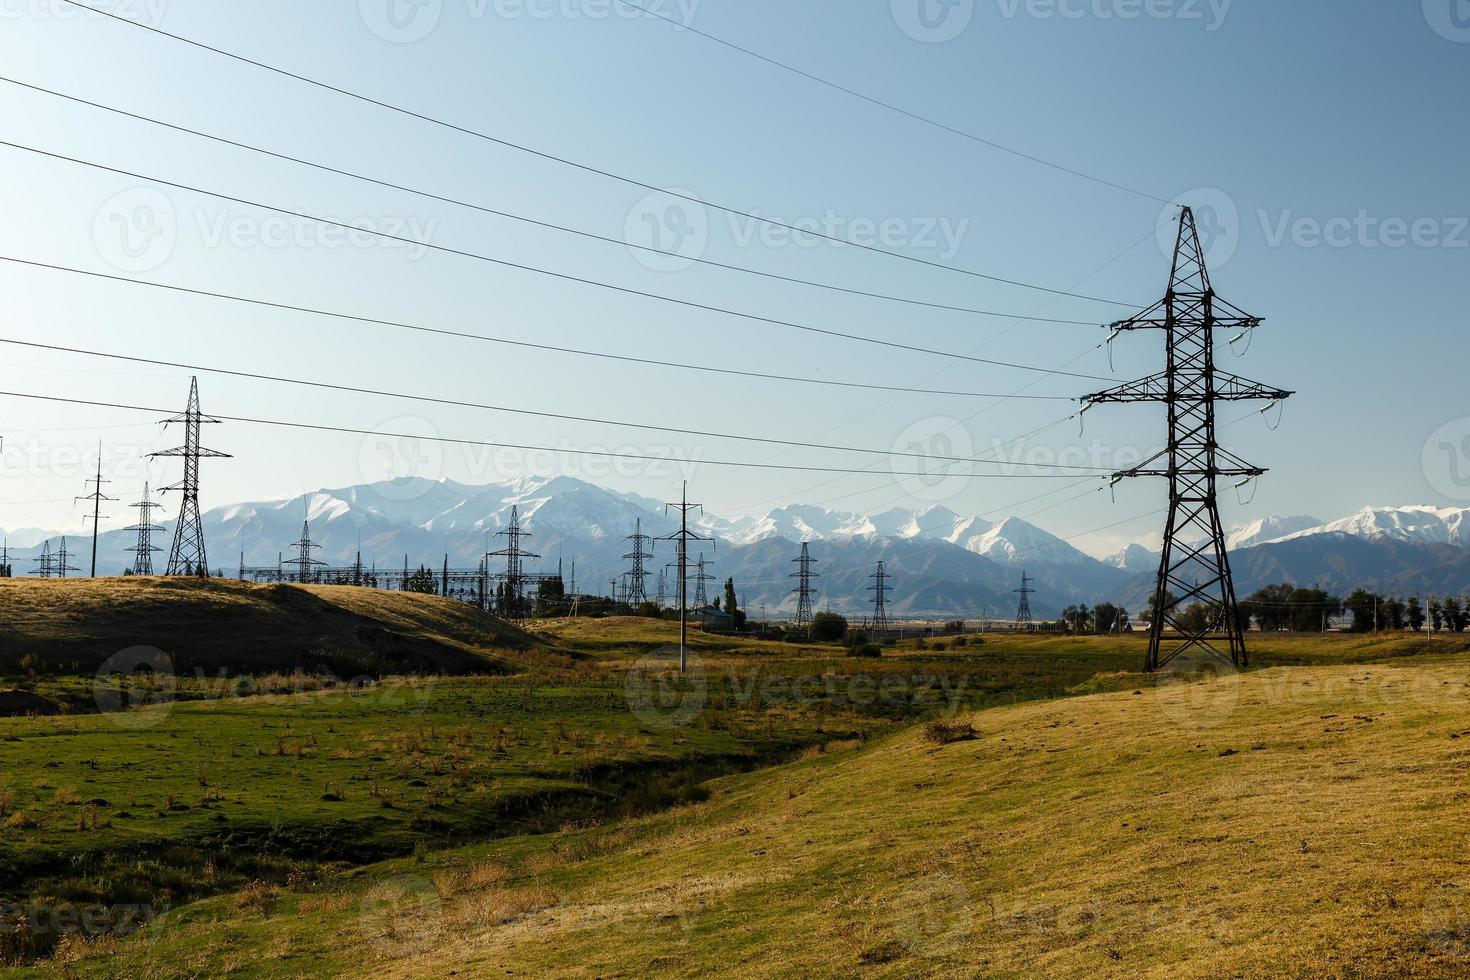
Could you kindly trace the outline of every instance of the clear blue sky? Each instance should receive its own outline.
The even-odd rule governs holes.
[[[713,34],[1016,150],[1161,197],[1192,199],[1223,236],[1211,239],[1218,291],[1268,322],[1228,370],[1299,391],[1274,433],[1258,417],[1225,430],[1232,449],[1272,471],[1247,507],[1228,494],[1227,521],[1304,511],[1330,519],[1366,504],[1464,503],[1421,459],[1435,430],[1470,413],[1464,387],[1470,138],[1463,95],[1470,80],[1470,5],[1460,0],[1176,0],[923,0],[854,0],[662,0],[657,10]],[[585,163],[788,221],[819,219],[844,236],[886,224],[898,251],[1002,277],[1146,304],[1162,294],[1168,261],[1150,231],[1174,213],[1159,203],[989,148],[834,91],[650,17],[597,0],[336,0],[332,3],[108,0],[122,15]],[[437,327],[735,368],[887,384],[1075,396],[1110,383],[1033,374],[841,341],[375,241],[338,242],[311,224],[0,147],[3,254]],[[980,452],[1071,413],[1068,403],[872,393],[704,375],[426,336],[0,264],[6,315],[0,336],[571,414],[881,449],[928,439],[952,419],[950,446]],[[708,259],[936,302],[1102,323],[1128,310],[1015,288],[831,245],[773,240],[715,210],[674,212],[636,188],[414,121],[46,0],[0,0],[0,74],[272,149],[619,239],[649,234],[645,216],[683,230]],[[1099,327],[1026,323],[855,298],[706,267],[652,268],[635,253],[256,156],[0,83],[6,140],[585,277],[834,330],[1125,380],[1162,366],[1158,336],[1124,337],[1109,364]],[[720,513],[756,512],[790,499],[862,510],[938,501],[962,513],[1031,514],[1081,491],[1005,506],[1064,486],[1057,480],[957,480],[934,489],[892,476],[883,457],[771,447],[323,392],[201,374],[206,411],[504,442],[873,469],[852,477],[694,466],[690,494]],[[236,457],[205,468],[205,507],[412,472],[478,482],[552,470],[669,500],[684,470],[434,449],[390,465],[373,439],[228,424],[210,428],[207,443]],[[78,528],[88,447],[102,440],[114,497],[178,478],[173,467],[136,458],[175,443],[146,414],[0,398],[0,527]],[[189,372],[0,345],[5,390],[182,409]],[[1136,406],[1101,408],[1029,441],[1041,459],[1124,466],[1162,441],[1161,412]],[[1084,532],[1161,506],[1164,486],[1146,481],[1037,513],[1033,520],[1062,535]],[[1158,531],[1154,516],[1078,540],[1093,552]],[[1313,232],[1363,215],[1370,222],[1329,243]],[[1406,244],[1394,223],[1418,227]]]

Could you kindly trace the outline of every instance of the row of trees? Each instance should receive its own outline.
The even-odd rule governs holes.
[[[1104,602],[1091,609],[1085,604],[1068,606],[1062,613],[1062,619],[1070,632],[1077,634],[1095,633],[1100,634],[1131,632],[1133,628],[1127,610],[1122,607],[1109,602]]]
[[[1252,625],[1264,632],[1325,632],[1337,617],[1349,615],[1348,631],[1362,633],[1387,630],[1422,631],[1427,625],[1434,631],[1464,632],[1470,625],[1470,599],[1463,602],[1455,597],[1431,598],[1426,608],[1417,595],[1405,599],[1377,594],[1361,588],[1354,590],[1345,600],[1319,588],[1303,588],[1288,584],[1265,586],[1237,603],[1243,629],[1250,629]],[[1212,610],[1197,604],[1175,613],[1175,619],[1188,628],[1218,626],[1207,621]],[[1152,623],[1155,601],[1151,595],[1148,610],[1141,616],[1145,623]],[[1168,601],[1172,604],[1176,598],[1168,593]]]

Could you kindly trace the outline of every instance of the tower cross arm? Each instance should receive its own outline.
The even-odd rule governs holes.
[[[200,458],[232,458],[230,454],[224,453],[201,447],[191,450],[187,447],[177,447],[172,449],[150,453],[147,458],[196,456]]]

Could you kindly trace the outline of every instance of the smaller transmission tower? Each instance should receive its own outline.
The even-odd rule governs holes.
[[[1037,591],[1029,587],[1030,581],[1025,571],[1023,571],[1021,588],[1012,592],[1020,596],[1016,618],[1018,629],[1029,630],[1034,626],[1029,601],[1029,596]]]
[[[657,580],[657,589],[655,601],[660,610],[666,606],[668,597],[667,588],[666,569],[661,568],[658,573]]]
[[[67,539],[64,535],[60,540],[60,544],[53,567],[58,578],[66,578],[69,572],[79,571],[80,569],[70,564],[67,543]]]
[[[869,577],[877,583],[868,590],[874,593],[874,613],[872,628],[875,636],[885,633],[889,627],[886,612],[887,594],[891,587],[887,584],[891,577],[886,571],[883,561],[878,561],[876,573]]]
[[[151,454],[150,458],[165,457],[181,457],[184,461],[184,473],[181,481],[161,489],[161,493],[177,490],[182,494],[179,516],[166,570],[167,575],[196,575],[205,576],[209,575],[202,520],[199,507],[199,463],[202,458],[229,458],[227,454],[204,448],[200,443],[201,424],[216,424],[220,421],[203,415],[200,408],[197,378],[191,378],[189,401],[184,413],[164,420],[164,424],[182,423],[185,430],[184,446]]]
[[[709,604],[706,583],[714,581],[714,576],[707,574],[706,569],[713,563],[706,561],[701,552],[696,563],[695,588],[694,605],[696,609],[706,608]]]
[[[49,579],[55,575],[55,559],[51,551],[51,544],[49,539],[43,542],[41,554],[30,560],[37,565],[36,572],[37,576],[44,579]]]
[[[76,501],[87,500],[92,501],[94,506],[93,513],[89,515],[92,521],[92,547],[90,576],[96,578],[98,533],[101,518],[100,508],[101,502],[115,502],[115,498],[108,497],[103,494],[101,488],[103,483],[112,482],[101,478],[102,450],[100,442],[98,448],[98,459],[97,470],[95,478],[88,480],[88,484],[93,486],[93,492],[83,496],[75,498]]]
[[[811,584],[813,579],[821,577],[810,570],[817,561],[810,556],[808,543],[802,542],[800,556],[792,562],[798,564],[798,571],[787,577],[798,579],[798,586],[793,592],[798,598],[795,623],[798,628],[810,627],[813,616],[813,600],[818,591]]]
[[[506,528],[496,533],[498,537],[505,537],[507,541],[506,547],[489,553],[486,558],[503,557],[506,562],[504,582],[504,599],[506,608],[501,610],[502,615],[509,613],[508,617],[520,621],[524,616],[524,578],[523,563],[525,559],[538,559],[542,556],[524,550],[523,542],[532,536],[531,532],[521,527],[518,514],[518,505],[513,505],[510,520]]]
[[[128,549],[134,556],[132,571],[134,575],[150,576],[154,574],[152,553],[160,551],[159,547],[152,545],[152,535],[164,531],[163,527],[153,522],[152,515],[153,511],[161,509],[161,505],[151,501],[149,485],[145,482],[142,500],[129,506],[139,510],[138,522],[125,530],[136,533],[137,537],[135,545]]]
[[[296,567],[299,584],[306,584],[315,580],[317,568],[324,567],[326,563],[312,557],[313,550],[321,549],[321,545],[312,541],[309,534],[309,521],[304,520],[300,540],[289,545],[297,554],[286,563]]]
[[[635,521],[635,534],[624,539],[633,542],[632,551],[621,557],[632,564],[627,574],[626,601],[630,606],[636,606],[647,601],[646,588],[646,579],[650,574],[645,568],[645,562],[651,560],[654,556],[644,548],[651,541],[650,537],[641,533],[641,517]]]
[[[671,508],[680,511],[680,529],[672,534],[656,539],[674,541],[678,557],[671,567],[678,567],[677,595],[680,617],[680,673],[687,671],[687,624],[688,546],[690,542],[709,541],[713,544],[715,539],[703,537],[688,530],[688,513],[693,510],[703,513],[701,504],[692,504],[687,501],[687,480],[684,484],[680,502],[665,504],[665,514]]]

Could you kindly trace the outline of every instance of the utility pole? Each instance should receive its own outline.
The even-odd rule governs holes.
[[[145,482],[142,500],[129,506],[139,510],[138,522],[125,530],[137,533],[136,544],[128,550],[134,554],[133,573],[140,576],[153,576],[152,553],[162,550],[151,543],[152,534],[164,531],[163,527],[154,523],[151,514],[162,507],[151,500],[149,485]],[[244,558],[242,550],[241,557],[241,565],[243,570]]]
[[[877,564],[877,571],[871,578],[877,583],[868,590],[874,593],[874,614],[872,627],[875,638],[887,632],[888,624],[886,609],[887,594],[890,588],[887,583],[890,578],[884,567],[884,562],[880,560]]]
[[[199,506],[199,463],[202,458],[230,458],[227,454],[204,448],[200,444],[201,424],[217,424],[221,421],[201,414],[197,378],[191,378],[189,400],[185,412],[165,420],[163,424],[182,423],[186,432],[184,446],[151,454],[150,458],[179,457],[184,460],[184,473],[181,482],[162,488],[161,493],[177,490],[182,494],[179,516],[165,575],[209,575],[202,522]]]
[[[678,583],[677,594],[680,618],[680,673],[687,672],[687,620],[688,544],[692,541],[709,541],[714,545],[714,538],[706,538],[688,530],[687,522],[688,512],[697,509],[703,515],[702,505],[687,502],[687,481],[684,482],[680,502],[665,504],[665,514],[671,508],[680,511],[680,531],[654,540],[669,540],[675,542],[677,551],[676,565],[678,569]]]
[[[644,550],[645,546],[650,540],[649,536],[641,534],[641,517],[635,520],[635,534],[624,539],[633,542],[632,552],[622,556],[623,560],[631,562],[631,568],[627,575],[627,586],[626,599],[628,604],[635,607],[640,604],[647,601],[646,590],[646,579],[650,573],[645,570],[645,562],[654,556]]]
[[[1181,210],[1168,290],[1163,300],[1133,318],[1112,324],[1110,340],[1127,331],[1157,329],[1165,332],[1166,371],[1083,398],[1083,411],[1099,403],[1147,402],[1165,404],[1168,415],[1168,447],[1137,467],[1114,474],[1113,483],[1131,477],[1161,477],[1169,480],[1169,500],[1145,670],[1153,673],[1184,653],[1195,649],[1241,668],[1249,663],[1239,617],[1217,498],[1218,479],[1238,479],[1237,488],[1265,473],[1219,446],[1216,436],[1216,403],[1262,399],[1275,404],[1293,394],[1217,370],[1215,363],[1215,331],[1221,329],[1240,332],[1231,342],[1246,336],[1262,322],[1214,295],[1192,208]],[[1197,604],[1205,608],[1204,617],[1184,617],[1184,611]],[[1166,626],[1175,632],[1167,650],[1163,641]]]
[[[795,622],[798,629],[811,626],[812,619],[812,600],[817,593],[811,584],[812,579],[821,577],[811,571],[812,566],[818,562],[809,555],[809,546],[807,542],[802,542],[800,556],[792,561],[798,564],[798,571],[789,575],[788,578],[798,578],[798,587],[792,592],[798,596],[798,603]]]
[[[1036,592],[1029,585],[1030,580],[1023,569],[1022,583],[1021,588],[1012,592],[1020,596],[1016,619],[1018,631],[1030,631],[1033,625],[1033,621],[1028,597]]]
[[[110,502],[115,502],[115,498],[111,498],[104,495],[101,490],[103,483],[112,482],[101,478],[102,454],[102,448],[99,441],[98,448],[98,459],[96,477],[86,482],[94,486],[93,493],[75,498],[76,501],[85,500],[91,500],[94,505],[94,510],[91,516],[93,527],[90,577],[95,578],[97,565],[97,549],[100,520],[100,504],[105,501]]]

